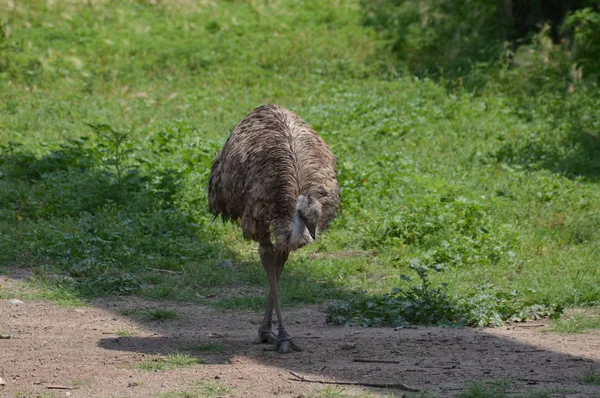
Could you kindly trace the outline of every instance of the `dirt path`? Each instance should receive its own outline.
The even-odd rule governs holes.
[[[128,298],[94,301],[90,307],[66,308],[47,302],[25,300],[22,304],[10,304],[8,300],[0,300],[0,333],[10,333],[11,339],[0,339],[0,376],[7,385],[0,388],[0,397],[161,397],[264,397],[391,396],[403,396],[402,391],[346,386],[329,386],[293,381],[290,370],[312,379],[376,383],[403,383],[435,396],[454,396],[469,382],[478,380],[513,379],[512,391],[555,391],[551,396],[582,397],[600,397],[600,387],[581,383],[581,378],[591,369],[600,372],[600,333],[564,336],[541,332],[542,324],[530,324],[494,329],[449,329],[431,328],[401,329],[333,327],[326,324],[323,312],[316,306],[286,311],[291,330],[305,349],[302,353],[283,355],[263,351],[263,346],[252,344],[262,314],[243,312],[219,312],[206,307]],[[175,369],[155,372],[140,370],[139,364],[199,345],[200,351],[186,351],[205,363]],[[173,309],[181,315],[175,320],[144,322],[120,314],[124,309],[134,311],[146,308]],[[353,362],[355,358],[393,360],[399,363],[373,363]],[[53,385],[75,388],[70,390],[48,390]],[[11,284],[10,280],[1,277],[0,284]]]

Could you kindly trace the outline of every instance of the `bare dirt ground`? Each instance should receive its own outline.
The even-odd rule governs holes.
[[[383,383],[402,383],[434,396],[456,396],[469,382],[512,379],[511,391],[522,393],[540,391],[551,392],[553,397],[600,397],[600,387],[581,383],[586,372],[600,370],[600,332],[567,336],[541,332],[544,323],[528,323],[493,329],[448,329],[420,327],[412,329],[337,327],[327,325],[321,308],[313,306],[285,311],[291,331],[304,348],[303,352],[284,355],[263,351],[264,346],[252,344],[262,314],[238,311],[217,311],[208,307],[164,302],[153,302],[135,298],[119,298],[107,300],[96,300],[89,306],[78,308],[64,308],[49,302],[23,300],[23,304],[12,304],[6,299],[0,300],[0,334],[10,334],[10,339],[0,339],[0,376],[6,385],[0,388],[0,397],[203,397],[315,397],[350,396],[367,397],[412,395],[399,390],[309,383],[296,380],[290,370],[310,379],[338,382]],[[213,344],[218,350],[205,352],[192,351],[191,355],[201,360],[203,364],[156,372],[141,370],[139,364],[195,346]],[[146,308],[174,309],[181,315],[178,319],[152,322],[121,315],[122,310],[137,310]],[[354,362],[356,358],[393,361],[398,363]],[[0,286],[9,287],[16,282],[0,276]],[[49,385],[70,388],[54,390]]]

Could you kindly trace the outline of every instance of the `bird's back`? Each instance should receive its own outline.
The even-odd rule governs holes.
[[[245,237],[259,241],[264,240],[271,229],[277,245],[284,246],[288,244],[294,218],[295,206],[298,196],[309,194],[320,201],[323,209],[318,230],[323,230],[335,216],[339,199],[339,188],[336,176],[334,156],[320,136],[307,124],[294,113],[277,105],[263,105],[250,113],[234,128],[222,150],[214,160],[209,183],[209,202],[211,211],[228,219],[240,219]]]

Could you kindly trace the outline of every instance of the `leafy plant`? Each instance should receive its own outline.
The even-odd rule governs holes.
[[[384,325],[401,326],[413,324],[463,326],[468,325],[488,326],[489,325],[500,326],[506,321],[521,321],[534,317],[559,315],[561,310],[558,306],[547,306],[527,307],[520,297],[518,292],[503,292],[485,284],[473,293],[462,295],[452,295],[448,293],[446,283],[436,287],[429,278],[429,272],[441,272],[445,269],[439,265],[425,266],[417,259],[413,259],[410,267],[418,276],[420,284],[404,288],[394,288],[392,292],[382,295],[374,295],[363,292],[328,309],[327,321],[336,324],[359,324],[363,326],[380,326]],[[402,280],[412,282],[412,278],[402,274]]]

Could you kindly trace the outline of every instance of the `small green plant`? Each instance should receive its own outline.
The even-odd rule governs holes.
[[[119,336],[124,337],[131,337],[136,335],[136,332],[132,331],[134,330],[124,329],[117,329],[115,333]]]
[[[343,390],[338,387],[328,386],[310,396],[312,398],[340,398],[349,397],[348,395],[343,393]]]
[[[191,357],[187,354],[179,353],[170,354],[166,357],[157,357],[143,362],[138,365],[138,368],[145,371],[154,371],[154,372],[174,369],[193,365],[203,363],[200,359]]]
[[[175,367],[181,367],[201,363],[200,359],[194,358],[187,354],[178,352],[178,353],[167,355],[167,363]]]
[[[503,398],[507,396],[507,391],[510,386],[510,381],[504,380],[496,380],[489,383],[475,382],[468,385],[465,388],[458,396],[460,398]]]
[[[309,396],[311,398],[341,398],[348,397],[348,395],[344,394],[342,389],[338,387],[328,386],[320,390]]]
[[[600,386],[600,372],[589,369],[584,376],[582,380],[584,383],[593,385],[598,386]]]
[[[133,147],[128,141],[129,134],[117,131],[107,124],[89,124],[88,126],[94,131],[98,138],[96,152],[102,163],[106,166],[114,169],[118,184],[123,184],[124,173],[128,170],[127,160],[134,151]]]
[[[204,382],[199,385],[201,390],[205,397],[220,397],[227,394],[233,390],[231,388],[215,382]]]

